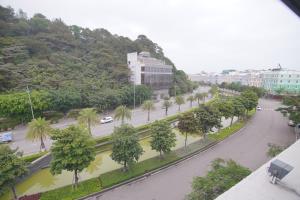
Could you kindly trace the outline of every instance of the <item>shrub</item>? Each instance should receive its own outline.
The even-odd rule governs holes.
[[[44,112],[43,115],[44,116],[46,120],[50,121],[51,124],[56,123],[57,123],[60,121],[58,120],[64,117],[64,114],[62,112],[54,111],[46,111],[48,112]]]

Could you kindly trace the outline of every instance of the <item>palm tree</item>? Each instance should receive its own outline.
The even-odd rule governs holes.
[[[183,97],[181,96],[176,96],[175,98],[175,102],[178,106],[178,109],[179,113],[181,109],[181,105],[185,103],[185,101]]]
[[[166,99],[163,101],[162,108],[166,110],[165,111],[166,117],[168,115],[168,111],[169,107],[173,106],[172,105],[172,101],[171,101],[167,99]]]
[[[115,110],[115,116],[114,116],[117,120],[121,119],[122,124],[124,124],[124,119],[131,119],[131,114],[132,116],[131,110],[126,107],[125,105],[120,105],[122,106],[118,106]]]
[[[38,119],[34,119],[29,123],[26,138],[34,141],[35,140],[40,140],[41,144],[40,145],[40,150],[46,150],[45,144],[44,141],[46,138],[46,137],[50,135],[52,128],[50,127],[50,123],[43,118],[36,118]]]
[[[149,123],[150,119],[150,111],[155,109],[155,107],[153,101],[149,100],[145,101],[142,105],[142,109],[144,110],[147,110],[148,111],[148,115],[147,120]]]
[[[88,130],[90,135],[92,135],[91,130],[91,126],[97,124],[98,122],[98,117],[95,109],[91,108],[85,108],[87,109],[83,109],[79,112],[79,116],[78,119],[79,123],[87,126]]]
[[[187,101],[190,101],[190,107],[192,107],[192,104],[195,99],[193,95],[190,95],[187,99]]]
[[[203,101],[205,104],[205,100],[207,96],[208,98],[208,94],[209,93],[206,92],[202,93],[203,97]]]
[[[203,98],[203,94],[201,93],[196,93],[195,96],[196,101],[197,100],[199,106],[200,104],[200,100],[204,99]]]

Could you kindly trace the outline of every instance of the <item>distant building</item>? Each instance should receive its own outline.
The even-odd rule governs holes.
[[[280,68],[270,70],[266,71],[262,74],[263,83],[262,83],[264,88],[271,93],[276,93],[277,90],[282,89],[284,93],[285,92],[294,93],[300,93],[300,71],[292,70],[288,70]]]
[[[190,80],[200,82],[202,81],[208,83],[217,84],[221,84],[222,82],[229,83],[239,83],[242,85],[261,87],[265,88],[268,92],[274,94],[281,88],[283,93],[284,92],[300,94],[300,71],[283,69],[280,66],[280,68],[265,70],[249,70],[241,71],[229,70],[225,70],[221,73],[207,73],[203,72],[199,74],[190,75]]]
[[[190,75],[190,79],[193,81],[199,82],[203,82],[215,84],[220,84],[224,82],[227,83],[231,83],[236,82],[234,83],[239,83],[242,85],[261,87],[262,79],[261,75],[259,72],[255,71],[243,71],[243,72],[232,70],[223,70],[223,72],[221,73],[207,73],[203,72],[199,74],[196,74]]]
[[[149,52],[141,52],[138,54],[137,52],[127,53],[127,60],[128,66],[131,71],[130,79],[133,84],[139,85],[143,84],[149,86],[154,92],[158,96],[164,96],[168,95],[169,89],[171,88],[173,81],[173,68],[171,65],[167,65],[162,61],[158,59],[151,57]]]

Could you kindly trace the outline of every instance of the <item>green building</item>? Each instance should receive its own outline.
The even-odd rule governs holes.
[[[273,94],[279,93],[279,92],[283,93],[287,93],[300,94],[300,71],[293,70],[289,70],[278,68],[279,69],[275,69],[267,71],[262,74],[262,86],[268,91]]]

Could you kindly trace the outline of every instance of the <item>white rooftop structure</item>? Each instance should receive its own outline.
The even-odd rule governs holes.
[[[218,200],[300,200],[300,158],[299,154],[300,150],[300,139],[280,154],[267,163],[262,166],[252,173],[247,177],[227,191],[215,199]],[[267,172],[267,170],[271,162],[277,159],[284,162],[293,167],[292,171],[276,184],[270,183],[270,178]]]

